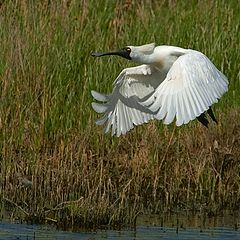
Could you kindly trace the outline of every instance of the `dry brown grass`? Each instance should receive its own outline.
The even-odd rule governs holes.
[[[116,225],[134,223],[140,213],[160,213],[178,210],[204,211],[213,214],[225,208],[230,209],[239,208],[240,183],[239,174],[239,142],[240,132],[238,107],[240,102],[239,93],[239,53],[235,50],[240,48],[239,33],[239,6],[233,1],[212,1],[210,9],[208,1],[163,1],[132,1],[79,1],[75,0],[63,1],[3,1],[0,5],[0,148],[0,199],[2,216],[24,219],[33,222],[53,222],[62,227],[77,224],[84,226]],[[147,125],[138,127],[130,133],[118,139],[101,133],[101,129],[93,123],[97,116],[91,108],[90,90],[94,89],[107,93],[112,89],[111,84],[122,68],[132,64],[118,59],[107,58],[96,61],[89,56],[91,52],[97,50],[110,50],[130,44],[142,44],[155,41],[160,44],[176,45],[187,48],[194,48],[207,54],[210,58],[230,79],[230,87],[228,92],[217,106],[219,110],[229,108],[218,114],[219,126],[212,124],[208,130],[196,123],[180,128],[162,126],[161,123],[152,122]]]
[[[240,135],[239,114],[237,110],[232,110],[219,116],[220,125],[212,125],[207,130],[199,124],[192,123],[192,126],[180,128],[172,127],[157,128],[153,122],[121,138],[112,140],[100,132],[97,137],[100,145],[97,152],[93,147],[91,135],[84,136],[74,135],[69,143],[61,141],[51,146],[47,146],[30,155],[31,144],[22,146],[20,155],[18,149],[9,149],[4,151],[1,174],[3,204],[13,218],[21,216],[25,219],[36,222],[51,221],[63,227],[80,223],[84,226],[92,226],[128,224],[133,224],[140,213],[160,213],[179,210],[202,211],[211,214],[216,214],[225,209],[235,209],[240,207],[240,154],[239,150],[240,142]],[[108,141],[112,141],[111,148]]]

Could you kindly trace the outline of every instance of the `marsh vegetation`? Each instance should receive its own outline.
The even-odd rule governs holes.
[[[13,218],[18,218],[32,222],[52,222],[61,227],[76,225],[88,227],[107,225],[118,225],[134,224],[138,215],[144,213],[160,213],[183,210],[204,212],[209,215],[217,214],[224,209],[239,210],[240,202],[240,118],[239,110],[240,96],[239,50],[240,46],[240,5],[235,1],[117,1],[79,1],[75,0],[63,1],[1,1],[0,10],[0,94],[1,99],[0,106],[0,183],[1,215]],[[211,124],[208,130],[196,121],[177,129],[174,125],[163,126],[161,122],[154,121],[139,127],[119,138],[103,135],[101,127],[95,125],[96,114],[91,108],[90,90],[94,89],[106,93],[111,91],[113,81],[123,67],[135,65],[127,60],[112,57],[94,60],[90,55],[91,51],[115,49],[129,44],[138,45],[150,42],[196,49],[206,54],[229,79],[230,83],[229,91],[214,108],[219,124]]]

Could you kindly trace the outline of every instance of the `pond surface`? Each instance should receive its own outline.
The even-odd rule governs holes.
[[[129,240],[140,240],[151,239],[151,240],[164,239],[221,239],[225,240],[230,239],[240,239],[240,220],[234,216],[226,217],[211,218],[191,217],[192,218],[187,217],[171,216],[170,218],[148,217],[142,217],[137,221],[137,225],[134,229],[116,230],[105,230],[73,232],[69,231],[60,231],[50,226],[44,225],[33,225],[4,222],[0,222],[0,239],[9,240],[43,240],[47,239],[60,240],[75,240],[79,239],[88,240],[124,239]]]

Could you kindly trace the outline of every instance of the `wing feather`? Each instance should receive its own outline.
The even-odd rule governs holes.
[[[98,101],[106,102],[108,99],[109,98],[105,95],[92,90],[91,93],[94,98]]]
[[[182,106],[181,108],[183,102],[182,99],[182,92],[178,92],[176,98],[177,111],[176,116],[177,122],[176,120],[176,125],[179,126],[183,124],[183,111]]]
[[[187,53],[181,56],[174,62],[167,75],[165,80],[160,84],[152,95],[141,104],[149,108],[152,112],[157,112],[155,116],[158,119],[164,119],[164,123],[167,124],[171,123],[176,116],[176,125],[179,126],[185,124],[199,116],[208,109],[212,104],[216,103],[221,96],[228,90],[228,81],[225,75],[221,73],[205,55],[197,51],[192,50],[188,50]]]
[[[98,104],[100,103],[93,102],[92,104],[92,108],[98,113],[103,113],[107,110],[107,106],[103,104]]]
[[[169,95],[169,97],[167,101],[167,112],[166,116],[164,120],[164,123],[167,124],[172,122],[176,114],[175,109],[175,97],[174,99],[172,95],[173,94]]]
[[[113,91],[111,95],[106,95],[93,91],[91,92],[94,99],[100,102],[100,103],[93,102],[92,105],[93,109],[98,113],[104,113],[104,116],[96,121],[97,124],[101,125],[105,124],[105,132],[112,130],[112,135],[116,134],[118,136],[124,134],[135,126],[140,124],[150,122],[148,121],[155,118],[154,113],[146,107],[141,104],[141,102],[149,97],[155,90],[161,82],[165,79],[166,75],[159,72],[155,68],[148,65],[141,65],[136,67],[131,68],[127,68],[122,71],[116,79],[113,84]]]

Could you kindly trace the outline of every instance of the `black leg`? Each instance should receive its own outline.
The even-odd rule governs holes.
[[[202,113],[201,115],[197,117],[197,120],[203,124],[204,126],[208,128],[209,121],[207,119],[205,113]]]
[[[208,108],[207,112],[211,118],[215,123],[218,123],[211,108],[210,106],[209,109]]]

